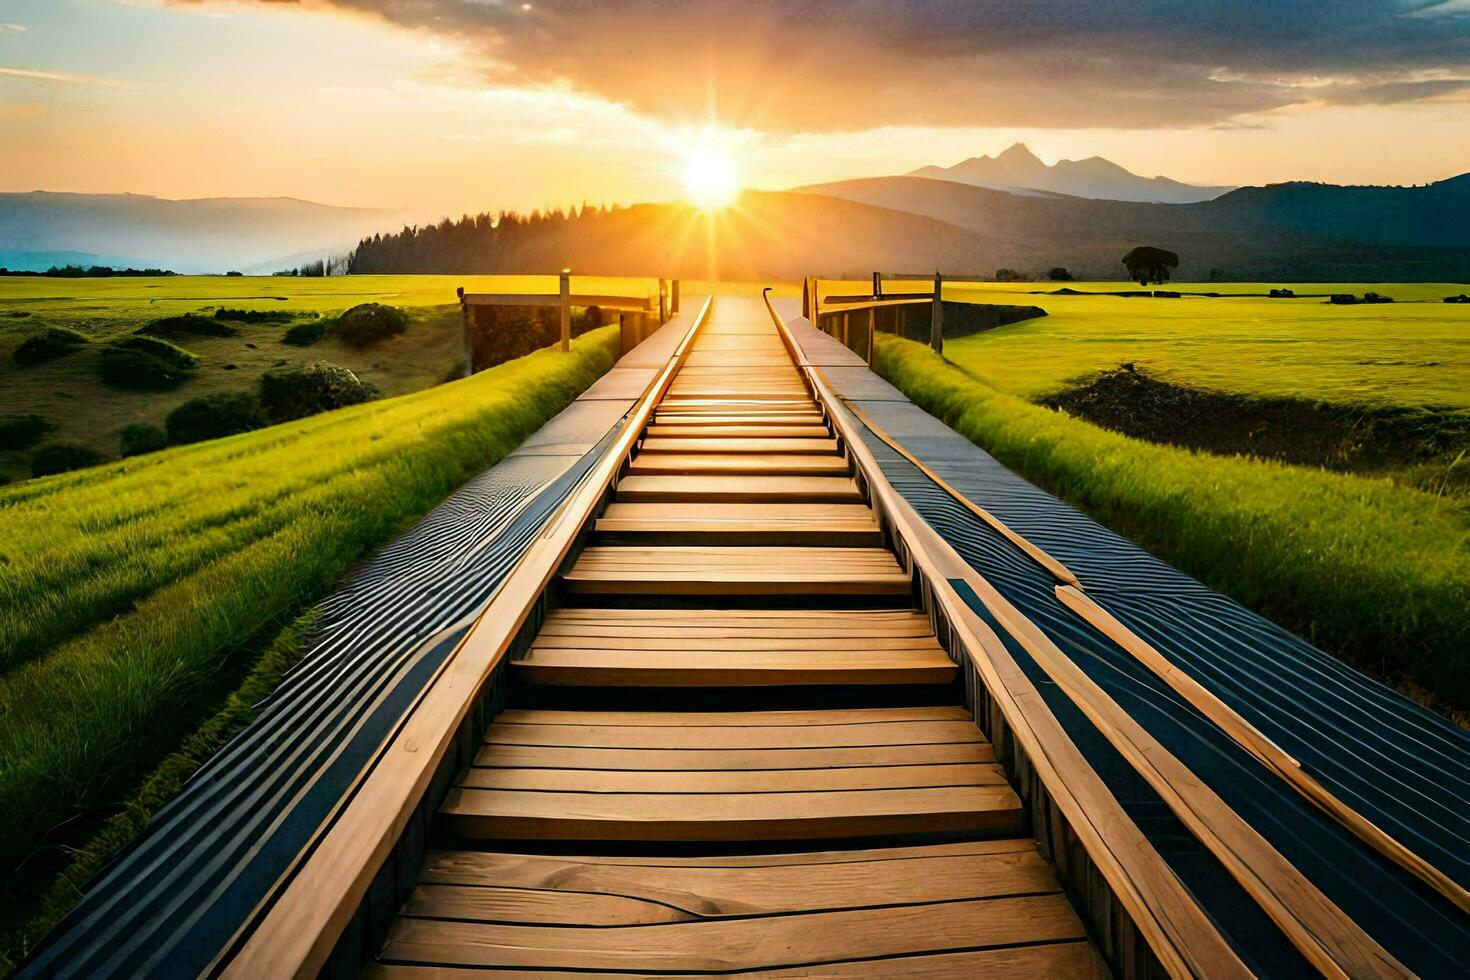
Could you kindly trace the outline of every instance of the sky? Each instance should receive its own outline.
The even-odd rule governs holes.
[[[288,196],[328,203],[398,209],[421,220],[473,211],[675,199],[684,161],[692,149],[727,155],[746,186],[773,188],[948,164],[1024,141],[1045,161],[1103,155],[1137,172],[1206,184],[1250,184],[1302,178],[1347,183],[1423,183],[1470,170],[1470,0],[805,0],[785,3],[715,0],[0,0],[0,191],[129,192],[167,197]]]

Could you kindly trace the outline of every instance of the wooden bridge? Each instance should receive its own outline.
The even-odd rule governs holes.
[[[1337,787],[1328,763],[1309,769],[1092,599],[1070,568],[959,493],[870,416],[861,361],[820,334],[799,339],[768,302],[724,297],[673,323],[665,346],[625,358],[603,387],[633,406],[592,451],[553,511],[537,522],[483,611],[417,688],[381,743],[270,889],[192,960],[208,973],[247,978],[368,973],[372,977],[651,975],[1014,977],[1331,975],[1406,976],[1434,971],[1408,966],[1333,877],[1332,866],[1413,913],[1425,963],[1457,962],[1470,940],[1462,870],[1439,858],[1433,833],[1413,838]],[[1210,725],[1207,752],[1239,758],[1283,803],[1281,823],[1332,838],[1308,861],[1221,789],[1224,784],[1151,722],[1061,637],[1023,611],[1021,592],[983,577],[950,537],[983,532],[1043,582],[1095,642],[1109,643],[1163,702]],[[891,478],[903,466],[958,517],[923,515]],[[1446,733],[1424,724],[1417,750],[1441,753],[1450,783],[1465,769]],[[848,377],[856,397],[838,397],[830,378]],[[528,452],[581,454],[553,440]],[[41,956],[32,974],[68,973]]]

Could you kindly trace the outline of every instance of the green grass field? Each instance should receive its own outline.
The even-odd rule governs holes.
[[[606,370],[616,355],[617,330],[603,327],[578,339],[570,356],[546,350],[452,383],[244,434],[0,488],[0,805],[0,860],[7,882],[0,922],[41,910],[5,943],[12,953],[34,937],[75,895],[75,889],[212,748],[249,716],[248,705],[268,688],[295,651],[289,631],[265,660],[261,655],[362,556],[394,537],[468,479],[501,458]],[[155,767],[182,750],[162,773]]]
[[[1136,297],[1044,295],[1057,287],[1102,291],[1137,288],[1135,283],[956,283],[945,286],[946,298],[968,302],[1036,305],[1049,312],[1046,318],[1014,324],[946,343],[945,355],[979,379],[1030,401],[1127,362],[1175,383],[1244,394],[1314,399],[1340,404],[1470,408],[1470,305],[1443,304],[1442,297],[1467,292],[1463,284],[1291,284],[1298,294],[1373,291],[1396,298],[1392,305],[1333,306],[1321,298],[1269,299],[1262,296],[1162,299]],[[1168,290],[1264,293],[1277,284],[1233,283],[1169,283]],[[884,288],[926,288],[924,283],[892,283]]]
[[[121,429],[132,424],[162,425],[169,412],[193,398],[220,393],[254,391],[262,373],[318,360],[343,365],[387,397],[435,386],[458,372],[463,364],[463,338],[456,291],[556,293],[555,276],[376,276],[324,278],[183,276],[157,278],[71,279],[3,277],[0,286],[0,417],[35,414],[52,426],[40,443],[81,443],[112,459],[119,455]],[[179,388],[165,391],[125,390],[103,384],[99,377],[100,345],[40,365],[20,367],[11,353],[28,337],[49,326],[72,328],[98,340],[128,334],[158,319],[225,308],[255,311],[292,311],[332,316],[363,302],[379,302],[406,309],[411,319],[409,331],[365,348],[354,348],[329,335],[306,348],[281,342],[289,323],[233,324],[241,333],[232,337],[183,337],[176,342],[201,358],[199,366]],[[575,291],[639,295],[658,288],[653,280],[572,277]],[[6,451],[0,446],[0,479],[21,480],[30,477],[30,450]]]

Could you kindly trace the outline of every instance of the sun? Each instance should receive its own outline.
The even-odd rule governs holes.
[[[740,187],[737,171],[729,156],[717,149],[705,147],[692,150],[685,159],[681,173],[685,197],[691,203],[702,210],[718,210],[731,204],[739,195]]]

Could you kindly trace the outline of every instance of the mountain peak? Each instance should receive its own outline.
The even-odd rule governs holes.
[[[1025,143],[1016,142],[994,158],[998,162],[1021,163],[1040,163],[1040,161]]]

